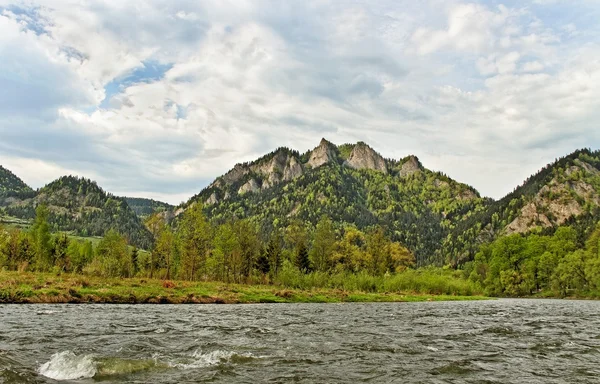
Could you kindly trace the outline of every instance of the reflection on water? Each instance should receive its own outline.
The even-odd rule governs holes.
[[[232,306],[74,305],[0,306],[0,383],[38,383],[62,381],[93,382],[201,382],[244,383],[273,382],[340,383],[351,382],[450,383],[595,383],[600,382],[600,302],[585,301],[519,300],[499,300],[482,302],[454,302],[346,304],[275,304]]]

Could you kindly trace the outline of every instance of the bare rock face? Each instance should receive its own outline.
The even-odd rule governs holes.
[[[412,175],[416,173],[421,172],[421,166],[419,161],[417,157],[415,156],[409,156],[408,160],[404,163],[403,163],[399,173],[400,177],[404,177]]]
[[[269,160],[254,165],[250,167],[250,170],[264,177],[262,185],[262,189],[267,189],[282,181],[290,181],[302,175],[304,170],[302,166],[295,157],[290,155],[281,149]]]
[[[217,196],[215,192],[213,192],[209,198],[205,201],[205,205],[210,205],[217,204],[218,202]]]
[[[294,179],[302,175],[304,171],[302,166],[297,160],[295,157],[291,157],[285,169],[284,168],[283,178],[285,181],[289,181]]]
[[[364,143],[360,142],[354,148],[344,165],[350,168],[357,169],[369,169],[379,171],[387,175],[388,171],[384,158],[370,147]]]
[[[324,139],[322,139],[318,147],[315,148],[311,153],[309,160],[307,164],[313,168],[317,168],[334,160],[335,158],[335,154],[332,148],[333,144]]]
[[[506,228],[506,234],[520,233],[524,233],[528,231],[532,228],[540,225],[543,227],[548,227],[552,226],[550,220],[543,214],[538,213],[537,208],[534,202],[530,202],[523,207],[518,217],[513,220]]]
[[[582,181],[580,181],[570,184],[561,183],[555,178],[549,184],[542,187],[533,200],[523,207],[517,217],[506,227],[506,233],[525,233],[537,226],[548,227],[555,225],[562,225],[570,218],[583,214],[584,210],[577,200],[571,197],[573,192],[585,200],[600,206],[600,197],[592,186]],[[571,167],[566,171],[576,172],[578,167]],[[548,219],[552,216],[552,220]]]
[[[252,178],[238,190],[238,194],[242,194],[250,192],[255,192],[261,189],[257,182],[254,178]]]
[[[241,164],[236,164],[232,170],[225,174],[222,178],[226,183],[230,184],[234,183],[240,179],[244,176],[250,171],[247,166],[245,166]]]

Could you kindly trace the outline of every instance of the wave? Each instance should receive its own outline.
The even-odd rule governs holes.
[[[256,358],[250,353],[238,353],[230,351],[217,350],[209,352],[203,352],[200,350],[195,350],[191,356],[193,360],[191,362],[181,363],[175,363],[171,366],[182,369],[194,369],[203,368],[220,364],[233,361],[241,362],[250,360]]]
[[[97,371],[97,367],[96,364],[90,355],[79,356],[69,350],[53,354],[49,361],[41,365],[38,370],[38,373],[46,377],[56,380],[75,380],[85,378],[91,378],[95,376]]]
[[[70,351],[64,351],[52,355],[49,361],[43,364],[39,367],[37,372],[41,375],[58,381],[67,380],[74,380],[88,378],[100,378],[106,376],[110,376],[130,374],[155,368],[169,368],[169,364],[161,363],[154,359],[128,359],[114,358],[96,359],[91,355],[77,355]]]
[[[97,359],[90,355],[78,355],[69,350],[53,354],[48,362],[41,365],[37,372],[41,375],[57,381],[91,378],[101,378],[107,376],[124,375],[154,369],[166,369],[170,368],[185,369],[199,369],[230,362],[242,363],[255,358],[251,353],[238,353],[230,351],[218,350],[207,352],[197,350],[192,353],[190,357],[182,361],[161,362],[161,356],[156,355],[151,359],[132,359],[110,358]]]

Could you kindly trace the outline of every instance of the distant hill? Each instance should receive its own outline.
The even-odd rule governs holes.
[[[516,233],[525,233],[535,230],[548,234],[553,233],[560,225],[575,225],[582,239],[586,237],[600,220],[600,152],[583,149],[574,152],[546,166],[505,197],[490,204],[488,208],[473,215],[455,227],[438,254],[451,264],[456,265],[472,259],[482,243],[488,243],[501,236]]]
[[[26,197],[31,197],[34,191],[18,177],[9,170],[1,166],[0,167],[0,206],[4,205],[21,198]]]
[[[6,214],[19,218],[33,218],[35,214],[35,207],[39,204],[46,204],[50,211],[50,222],[56,230],[72,231],[80,236],[102,236],[108,230],[112,228],[127,237],[130,243],[144,249],[149,249],[153,241],[151,234],[144,226],[140,219],[128,205],[125,199],[108,194],[94,182],[88,179],[71,176],[64,176],[40,189],[35,195],[22,199],[14,201],[4,208]]]
[[[173,210],[174,206],[167,203],[162,202],[151,199],[144,198],[124,197],[124,198],[131,209],[141,218],[146,218],[151,215],[157,213],[165,212],[169,212]]]
[[[363,230],[380,224],[392,240],[402,243],[416,256],[418,265],[447,264],[458,267],[473,259],[480,247],[506,235],[531,233],[553,234],[560,226],[569,225],[576,229],[581,243],[600,220],[600,151],[579,150],[548,165],[498,201],[482,197],[474,188],[424,167],[416,156],[410,155],[398,160],[385,158],[364,142],[337,146],[323,138],[315,149],[303,153],[287,148],[280,148],[252,162],[238,164],[185,203],[176,207],[150,199],[117,197],[104,192],[94,181],[70,176],[62,177],[35,192],[8,170],[0,167],[0,205],[7,214],[19,218],[33,218],[36,205],[42,203],[49,205],[53,228],[71,231],[81,235],[103,235],[110,227],[127,236],[132,244],[148,249],[154,240],[141,221],[151,215],[158,215],[176,227],[181,214],[192,205],[201,203],[208,218],[218,224],[234,218],[246,218],[258,225],[261,235],[266,239],[275,228],[285,228],[293,223],[303,224],[310,232],[323,215],[330,217],[338,229],[353,225]]]
[[[250,163],[239,164],[176,210],[178,215],[192,204],[199,203],[203,204],[209,217],[218,222],[234,217],[246,217],[260,225],[263,233],[268,233],[275,227],[283,227],[294,221],[299,221],[313,227],[322,215],[328,215],[338,226],[355,225],[361,229],[379,224],[383,225],[393,240],[402,242],[415,254],[419,264],[428,264],[452,228],[475,212],[484,210],[487,203],[474,188],[456,181],[439,172],[434,172],[424,168],[415,156],[408,156],[400,160],[385,159],[368,145],[362,142],[337,146],[323,139],[315,149],[303,154],[287,148],[281,148]]]

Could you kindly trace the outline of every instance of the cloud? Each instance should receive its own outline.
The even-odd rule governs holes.
[[[323,135],[337,143],[365,140],[388,157],[400,158],[414,152],[427,166],[478,187],[485,195],[499,197],[547,162],[580,146],[600,146],[599,131],[593,125],[598,118],[600,51],[595,23],[586,22],[600,13],[591,6],[570,21],[559,16],[561,12],[536,12],[543,7],[570,7],[566,4],[499,6],[487,3],[386,1],[368,4],[358,1],[223,2],[111,1],[97,3],[51,0],[16,5],[0,0],[0,134],[0,161],[36,187],[65,172],[95,178],[105,189],[118,194],[149,196],[176,203],[197,192],[236,163],[254,159],[282,145],[303,151],[314,147]]]

